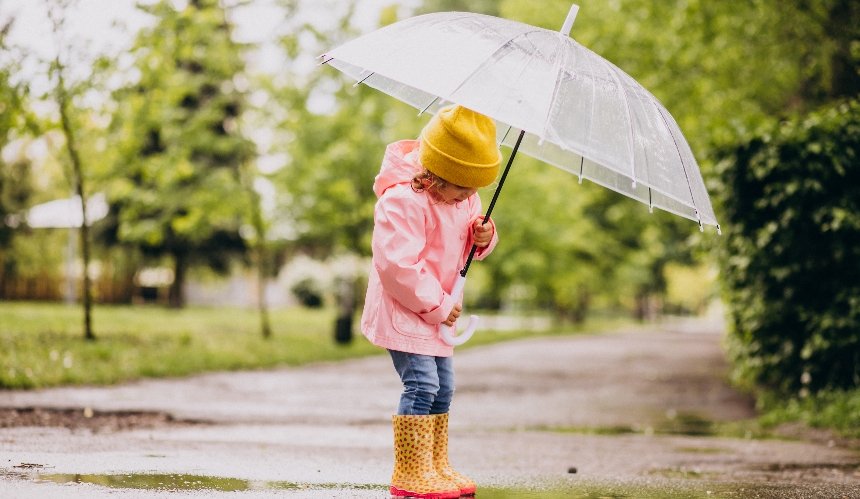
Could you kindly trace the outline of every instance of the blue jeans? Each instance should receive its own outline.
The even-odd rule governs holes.
[[[402,381],[404,388],[399,404],[397,415],[416,415],[443,414],[448,412],[454,393],[453,357],[437,357],[389,350],[394,366]]]

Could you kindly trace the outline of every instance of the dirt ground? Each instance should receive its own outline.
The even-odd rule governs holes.
[[[788,426],[774,438],[758,439],[745,422],[754,416],[753,400],[728,386],[720,326],[700,321],[596,335],[528,339],[459,351],[455,357],[457,392],[451,414],[451,460],[480,484],[478,497],[860,497],[860,443]],[[391,470],[391,417],[401,388],[387,355],[365,359],[276,370],[209,374],[180,379],[148,380],[111,387],[86,387],[0,392],[0,497],[179,497],[384,497]]]

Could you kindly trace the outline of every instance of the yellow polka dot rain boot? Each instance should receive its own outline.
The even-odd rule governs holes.
[[[435,468],[440,475],[455,483],[459,487],[461,496],[474,496],[476,492],[476,484],[471,480],[453,469],[450,464],[448,454],[448,423],[449,417],[446,412],[445,414],[433,415],[434,421],[434,440],[433,459]]]
[[[460,497],[460,489],[455,483],[439,475],[434,466],[434,448],[435,416],[423,415],[396,415],[392,417],[394,436],[394,448],[395,460],[390,489],[391,495],[395,497],[406,497],[426,499],[452,499]]]

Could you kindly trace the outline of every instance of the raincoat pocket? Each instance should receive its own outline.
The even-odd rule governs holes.
[[[392,324],[395,331],[406,336],[422,338],[428,338],[433,336],[435,328],[426,322],[413,312],[407,309],[398,303],[395,302],[392,315]]]

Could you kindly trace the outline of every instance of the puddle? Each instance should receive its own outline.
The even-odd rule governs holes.
[[[242,491],[249,490],[248,481],[239,479],[192,475],[174,474],[124,474],[108,475],[86,474],[39,474],[37,479],[58,483],[88,483],[113,488],[150,489],[177,490],[207,490],[230,491]]]
[[[704,472],[698,469],[683,467],[671,467],[669,468],[665,468],[653,469],[649,471],[649,474],[675,479],[695,479],[718,478],[720,474],[713,472]]]
[[[256,481],[243,479],[181,474],[37,474],[37,480],[46,481],[63,484],[72,483],[84,483],[98,485],[111,488],[162,490],[173,490],[177,491],[188,490],[207,490],[229,492],[264,490],[305,490],[309,489],[330,490],[388,490],[388,485],[364,484],[343,484],[339,483],[319,484],[306,484],[283,481]]]
[[[809,463],[785,462],[780,463],[770,463],[761,465],[757,468],[763,471],[774,472],[820,470],[826,470],[839,471],[860,476],[860,462],[836,462],[832,463],[822,462]]]
[[[694,413],[673,413],[653,424],[631,425],[623,425],[596,427],[537,427],[533,430],[567,433],[576,433],[590,435],[614,436],[619,435],[660,435],[706,437],[721,436],[732,436],[750,438],[757,436],[746,430],[731,424],[717,423]]]
[[[715,447],[710,447],[683,446],[679,447],[674,447],[677,452],[693,454],[718,454],[732,452],[727,449]]]
[[[668,417],[656,425],[655,429],[655,433],[659,434],[674,435],[697,436],[715,436],[717,433],[717,426],[714,422],[694,413],[678,413],[670,417]]]

